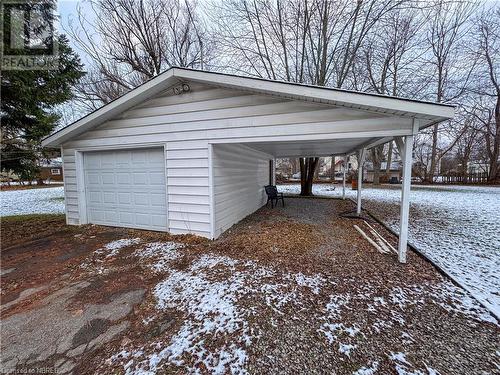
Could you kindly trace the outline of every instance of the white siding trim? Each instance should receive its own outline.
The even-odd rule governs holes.
[[[80,225],[88,223],[86,201],[85,189],[84,166],[84,156],[83,152],[79,151],[75,151],[76,177],[76,184],[78,201],[79,217],[79,221]]]
[[[209,143],[208,148],[209,152],[208,153],[209,177],[209,184],[210,206],[210,235],[211,239],[215,239],[215,222],[216,224],[215,206],[214,180],[213,155],[213,145]]]
[[[170,229],[169,221],[170,219],[169,196],[169,179],[167,165],[167,143],[163,143],[163,157],[164,165],[165,187],[165,197],[166,203],[165,201],[166,207],[166,231],[169,231]]]

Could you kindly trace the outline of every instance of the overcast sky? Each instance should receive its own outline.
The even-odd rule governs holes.
[[[67,30],[73,19],[73,23],[77,23],[77,10],[79,6],[83,9],[81,10],[90,9],[89,2],[84,0],[57,0],[57,11],[59,15],[59,21],[57,25],[59,32],[67,35],[68,34]],[[81,58],[83,63],[86,65],[87,61],[85,52],[78,48],[78,47],[70,37],[68,36],[71,45],[74,50],[79,54]],[[92,12],[87,12],[89,16],[93,14]]]

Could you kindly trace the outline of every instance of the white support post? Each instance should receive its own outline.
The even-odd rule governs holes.
[[[276,158],[273,158],[272,165],[272,185],[276,186]]]
[[[357,214],[360,215],[361,213],[361,193],[362,187],[363,171],[363,167],[366,151],[364,148],[359,151],[358,156],[358,176],[357,197]]]
[[[344,156],[343,158],[342,171],[343,175],[342,188],[342,199],[345,200],[346,179],[346,172],[347,160],[347,156]]]
[[[398,257],[400,263],[406,263],[407,253],[408,228],[409,218],[409,199],[411,183],[412,155],[412,150],[414,137],[411,135],[404,138],[404,145],[401,139],[396,142],[403,160],[402,187],[400,213],[400,228],[398,248]]]

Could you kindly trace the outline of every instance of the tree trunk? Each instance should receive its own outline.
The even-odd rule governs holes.
[[[335,156],[331,156],[331,167],[330,174],[331,182],[334,182],[335,180]]]
[[[301,189],[300,196],[312,196],[312,188],[315,171],[319,162],[319,158],[299,158],[300,165],[301,181]]]
[[[297,164],[297,160],[296,158],[292,158],[290,159],[291,163],[292,170],[291,173],[292,175],[298,172],[299,170],[300,172],[300,168],[298,168]]]
[[[387,159],[386,170],[386,174],[388,175],[390,174],[390,170],[392,162],[393,146],[393,141],[391,141],[390,143],[389,141],[389,146]]]
[[[373,185],[380,185],[380,174],[382,157],[383,149],[383,145],[382,145],[372,148],[372,153],[373,175]]]
[[[436,171],[438,161],[437,156],[437,151],[438,129],[438,124],[435,124],[432,131],[432,143],[431,160],[430,167],[427,174],[424,182],[427,183],[431,184],[434,182],[434,178]]]
[[[500,182],[500,168],[499,164],[500,148],[500,95],[497,95],[495,110],[495,133],[493,141],[493,149],[490,153],[490,168],[488,178],[488,182],[493,183]]]

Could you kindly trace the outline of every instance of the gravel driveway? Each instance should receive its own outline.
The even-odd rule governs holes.
[[[409,241],[463,284],[486,306],[500,316],[500,222],[499,218],[500,208],[500,188],[484,186],[418,186],[412,186],[410,200]],[[362,193],[363,206],[397,232],[399,231],[399,214],[400,186],[384,185],[375,189],[367,184]],[[317,184],[313,190],[316,195],[340,197],[342,188],[338,185],[334,191],[330,184]],[[296,195],[300,190],[300,185],[280,185],[279,190]],[[349,188],[345,189],[348,197],[355,198],[357,193]]]
[[[2,322],[10,327],[2,330],[2,368],[29,372],[38,369],[61,373],[86,374],[202,374],[259,374],[271,372],[283,374],[494,374],[499,365],[500,330],[497,321],[468,294],[443,277],[426,261],[410,251],[407,265],[398,264],[396,253],[379,253],[353,229],[353,224],[366,225],[362,220],[343,218],[340,214],[355,207],[349,200],[287,198],[285,207],[263,208],[238,223],[215,242],[192,236],[95,226],[65,226],[63,217],[37,218],[31,224],[11,218],[2,223],[2,243],[8,236],[12,246],[2,248],[2,266],[6,272],[2,280]],[[378,224],[372,224],[394,247],[397,239]],[[48,340],[44,346],[40,337]]]

